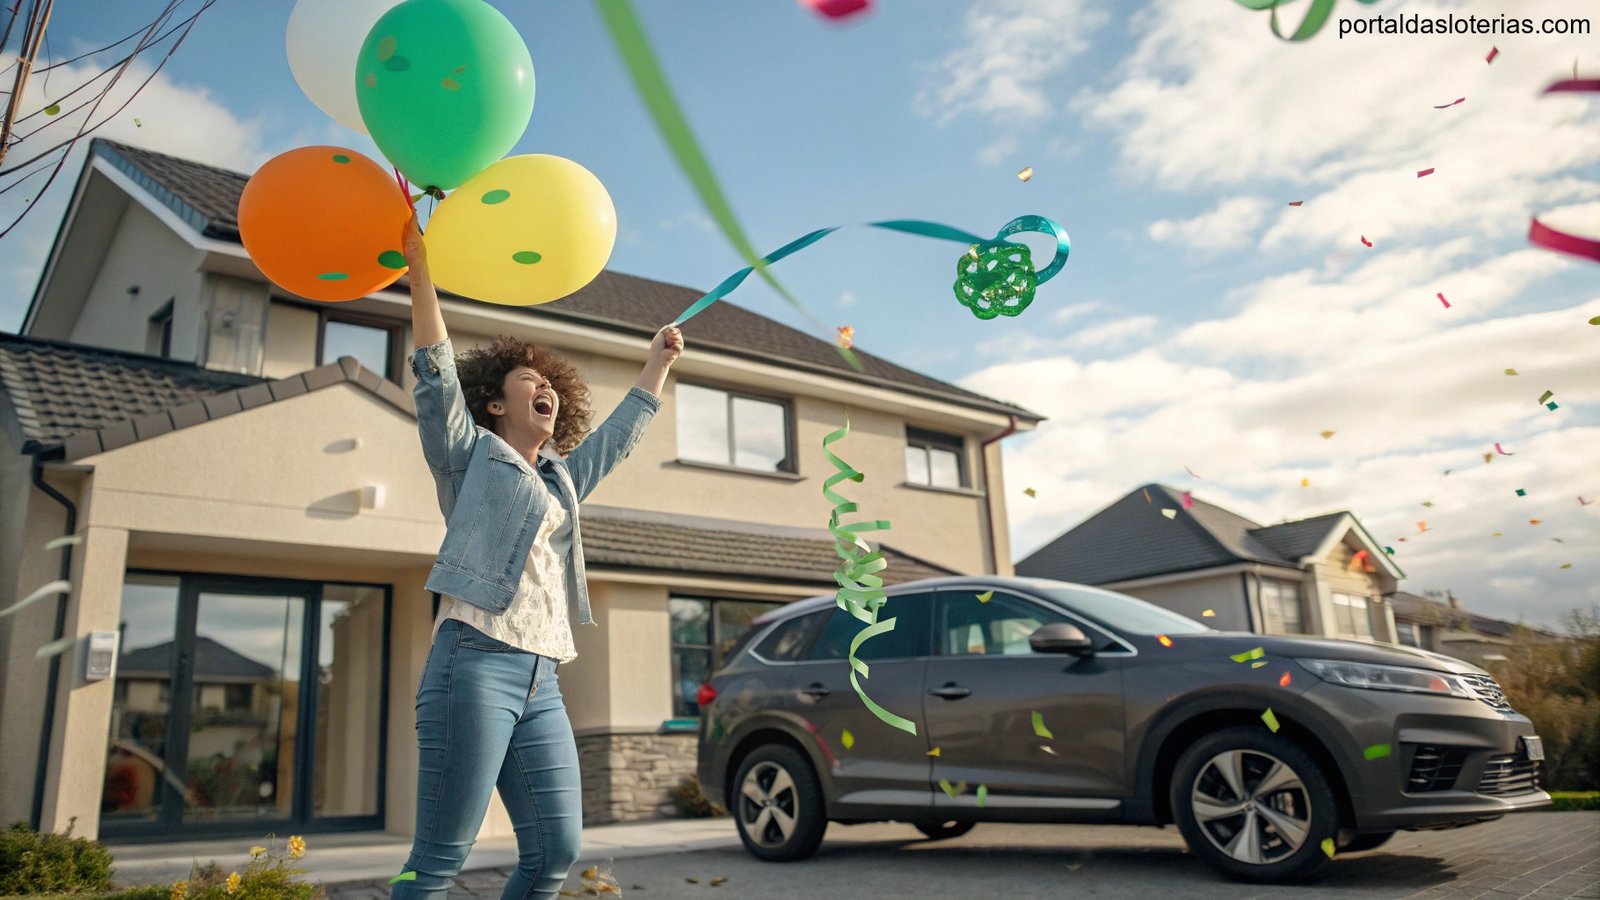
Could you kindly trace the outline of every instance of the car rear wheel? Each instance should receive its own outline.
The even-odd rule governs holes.
[[[813,855],[819,846],[828,823],[820,784],[809,762],[794,748],[779,744],[769,744],[756,749],[743,760],[734,781],[733,812],[742,842],[750,854],[765,861],[789,861],[803,859]]]
[[[1178,758],[1169,795],[1174,816],[1192,852],[1230,877],[1255,882],[1307,879],[1329,861],[1322,841],[1336,837],[1338,823],[1335,796],[1318,764],[1294,741],[1262,728],[1230,728],[1201,738]]]
[[[1357,835],[1339,848],[1345,852],[1358,852],[1376,849],[1386,843],[1397,833],[1392,831],[1373,832]]]
[[[942,823],[930,824],[919,824],[914,826],[930,840],[941,840],[950,839],[962,836],[972,830],[976,823],[972,822],[947,821]]]

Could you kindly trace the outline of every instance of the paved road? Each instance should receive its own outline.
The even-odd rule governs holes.
[[[1292,887],[1243,885],[1223,880],[1187,852],[1175,828],[983,825],[956,841],[928,842],[907,825],[831,826],[820,853],[810,861],[787,864],[760,864],[737,847],[621,859],[610,866],[625,895],[642,900],[729,898],[935,898],[1154,897],[1244,900],[1251,898],[1413,898],[1427,900],[1479,898],[1600,898],[1600,812],[1526,814],[1449,832],[1402,832],[1381,849],[1335,858],[1317,885]],[[464,873],[451,897],[497,897],[505,879],[504,869]],[[388,895],[378,882],[330,886],[329,900],[368,900]],[[566,887],[583,895],[581,880],[575,872]]]

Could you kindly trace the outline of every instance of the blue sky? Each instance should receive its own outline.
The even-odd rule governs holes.
[[[1348,508],[1397,555],[1410,591],[1453,589],[1472,610],[1551,626],[1569,608],[1600,601],[1600,502],[1600,470],[1600,327],[1600,267],[1528,247],[1527,216],[1600,235],[1600,98],[1537,96],[1552,79],[1600,70],[1591,35],[1336,37],[1336,23],[1304,45],[1278,42],[1263,17],[1226,0],[1094,4],[1083,0],[883,0],[853,26],[833,27],[789,0],[638,0],[641,19],[751,240],[765,251],[821,225],[920,217],[988,233],[1024,212],[1056,217],[1072,234],[1073,258],[1020,318],[977,322],[949,293],[959,246],[868,229],[847,229],[779,265],[777,273],[825,323],[853,325],[861,349],[1048,415],[1040,430],[1005,442],[1014,553],[1021,556],[1144,482],[1162,481],[1266,523]],[[527,39],[538,79],[532,123],[516,150],[574,158],[607,184],[621,226],[611,268],[706,289],[742,264],[705,215],[640,106],[589,2],[495,2]],[[298,90],[282,44],[291,3],[220,0],[153,84],[103,134],[248,172],[275,153],[313,143],[340,143],[376,156],[368,140],[335,124]],[[23,227],[0,243],[0,329],[16,329],[69,192],[75,165]],[[57,56],[123,37],[155,12],[156,0],[60,5],[48,30]],[[1371,7],[1342,1],[1335,15],[1593,16],[1584,0],[1386,0]],[[809,330],[768,288],[752,279],[732,301]],[[1518,455],[1483,463],[1496,440]],[[52,94],[82,71],[58,71]],[[1554,389],[1559,411],[1534,402]]]

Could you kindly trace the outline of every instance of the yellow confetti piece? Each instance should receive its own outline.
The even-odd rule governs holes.
[[[1508,376],[1517,376],[1519,373],[1513,368],[1508,368],[1504,370],[1504,374]]]
[[[1268,662],[1264,660],[1259,660],[1251,663],[1251,667],[1254,669],[1262,667],[1268,665]]]
[[[60,113],[60,104],[51,104],[43,109],[46,115],[52,117]]]
[[[1033,174],[1033,168],[1031,166],[1022,168],[1017,174],[1017,176],[1021,181],[1026,182],[1030,181]]]
[[[925,755],[931,757],[941,757],[941,748],[936,747],[926,753]]]
[[[944,779],[940,779],[938,783],[941,789],[952,799],[960,794],[965,792],[967,785],[965,781],[961,781],[955,785]]]
[[[1335,841],[1331,838],[1325,838],[1321,843],[1321,848],[1329,859],[1335,858]]]
[[[1167,635],[1158,635],[1157,638],[1158,642],[1164,646],[1169,648],[1173,646],[1173,642]]]
[[[1503,532],[1498,531],[1493,533],[1494,538],[1495,537],[1503,537]]]
[[[1366,760],[1370,761],[1391,756],[1392,754],[1392,746],[1386,743],[1371,745],[1365,748],[1363,752]]]
[[[1032,711],[1031,716],[1034,733],[1038,736],[1048,740],[1053,740],[1053,733],[1046,727],[1041,713],[1037,711]]]
[[[1177,514],[1177,510],[1169,508],[1161,510],[1163,515],[1170,520],[1175,520]]]
[[[852,347],[855,332],[853,326],[844,325],[836,327],[837,334],[836,345],[847,350]]]
[[[1420,504],[1426,508],[1432,508],[1434,504],[1431,500],[1427,501],[1424,501]]]
[[[135,118],[134,120],[136,127],[142,127],[142,122],[139,118]]]
[[[1553,391],[1549,390],[1545,390],[1538,400],[1539,404],[1543,404],[1550,400],[1553,396]]]
[[[1271,708],[1267,708],[1261,717],[1263,721],[1271,731],[1275,733],[1279,730],[1280,726],[1276,717]]]
[[[1332,430],[1321,431],[1321,436],[1325,439],[1330,439],[1334,436],[1336,432]]]
[[[841,743],[845,749],[851,749],[855,742],[853,734],[847,729],[842,731],[841,738]]]
[[[1031,487],[1027,487],[1029,488],[1024,488],[1023,493],[1031,498],[1035,498],[1037,494],[1036,490]]]
[[[1264,648],[1259,646],[1252,649],[1236,654],[1229,656],[1233,661],[1241,663],[1264,658],[1265,654]]]
[[[1214,617],[1217,615],[1213,609],[1207,609],[1202,612],[1202,617]]]
[[[1561,564],[1560,569],[1564,570],[1574,568],[1572,563]]]
[[[1302,478],[1300,485],[1303,488],[1309,488],[1309,478]]]
[[[1542,524],[1542,520],[1535,518],[1529,520],[1529,524],[1536,526]]]
[[[976,790],[977,806],[980,808],[984,808],[986,801],[988,792],[985,785],[980,784]]]
[[[987,603],[992,599],[994,591],[991,590],[977,595],[977,598],[980,603]]]
[[[1054,756],[1058,755],[1055,750],[1051,747],[1046,745],[1041,747],[1042,751],[1051,755]]]
[[[709,881],[709,885],[715,887],[720,886],[728,881],[728,876],[717,876]]]
[[[593,879],[597,877],[598,871],[598,866],[592,866],[581,873],[580,877],[586,879]]]

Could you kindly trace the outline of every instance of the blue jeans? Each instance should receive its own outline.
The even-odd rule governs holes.
[[[578,859],[581,839],[581,788],[575,739],[559,689],[554,660],[510,647],[457,620],[448,620],[440,625],[427,661],[417,699],[419,758],[416,835],[404,872],[416,872],[415,880],[396,882],[390,898],[444,898],[473,845],[496,785],[513,824],[518,841],[519,863],[501,898],[554,898]]]

